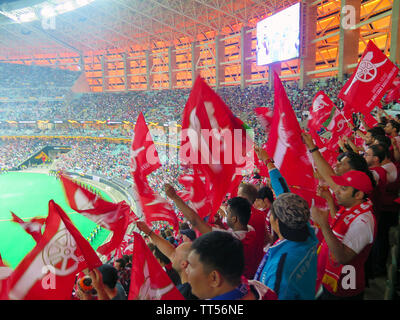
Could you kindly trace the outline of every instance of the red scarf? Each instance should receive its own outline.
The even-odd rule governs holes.
[[[344,289],[342,286],[342,279],[346,274],[341,273],[344,266],[336,262],[324,238],[318,250],[318,265],[317,286],[322,283],[323,286],[330,292],[338,296],[353,296],[363,292],[365,287],[364,268],[364,264],[369,254],[372,244],[367,245],[354,259],[346,264],[353,266],[356,271],[356,289]],[[341,207],[330,224],[332,230],[336,237],[342,242],[352,222],[359,216],[368,212],[372,212],[372,202],[369,200],[351,208],[347,208]],[[374,215],[374,239],[376,235],[376,223]]]

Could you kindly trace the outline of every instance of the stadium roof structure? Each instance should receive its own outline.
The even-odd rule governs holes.
[[[311,79],[336,76],[340,77],[354,69],[367,44],[371,39],[388,56],[394,61],[400,62],[400,0],[180,0],[18,0],[8,1],[0,0],[0,62],[45,65],[84,71],[90,90],[94,92],[184,88],[190,88],[197,72],[214,87],[234,85],[246,86],[270,83],[272,71],[277,72],[283,80],[300,80],[302,86]],[[258,65],[256,60],[257,44],[257,22],[298,2],[302,2],[300,24],[300,57],[268,65]],[[348,4],[355,9],[352,28],[348,28],[342,23],[348,15]]]
[[[136,45],[145,46],[150,49],[157,48],[158,41],[172,45],[200,40],[207,40],[209,31],[225,35],[236,31],[238,26],[255,24],[261,18],[297,2],[297,0],[155,0],[16,0],[0,2],[0,56],[24,55],[44,53],[58,53],[68,51],[81,53],[118,48],[128,48]],[[57,14],[58,10],[64,10],[65,13]]]

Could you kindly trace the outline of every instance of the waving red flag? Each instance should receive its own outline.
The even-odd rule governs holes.
[[[337,161],[338,152],[328,149],[327,146],[329,142],[329,140],[319,136],[315,130],[311,129],[310,128],[309,132],[313,139],[315,144],[319,147],[319,150],[324,159],[325,159],[333,168]]]
[[[180,157],[181,163],[186,164],[191,164],[197,170],[206,176],[207,180],[210,185],[212,198],[213,207],[211,211],[212,215],[216,213],[224,198],[230,188],[230,184],[235,173],[241,174],[241,170],[245,168],[252,159],[253,151],[253,143],[251,139],[247,134],[242,121],[233,115],[231,111],[221,98],[212,90],[202,78],[198,77],[195,82],[183,112]]]
[[[390,61],[388,57],[370,40],[351,78],[346,83],[339,93],[338,97],[353,107],[355,112],[363,111],[370,112],[378,103],[391,85],[393,80],[397,75],[399,70],[394,63]]]
[[[137,199],[137,205],[143,213],[145,222],[150,225],[154,222],[159,221],[165,221],[174,227],[175,231],[178,232],[179,228],[179,223],[172,207],[167,200],[162,198],[159,194],[152,189],[147,180],[147,175],[158,168],[160,164],[157,153],[150,152],[154,158],[151,159],[154,164],[146,162],[151,160],[147,155],[149,154],[148,150],[155,150],[153,141],[148,132],[148,128],[145,124],[143,115],[138,117],[138,126],[134,128],[136,129],[132,139],[130,161],[130,168],[132,177],[134,181],[133,188],[134,195]],[[138,132],[140,128],[147,134]]]
[[[150,225],[154,222],[161,221],[165,221],[169,223],[177,233],[179,229],[179,223],[176,215],[172,207],[169,202],[152,189],[149,184],[146,177],[139,175],[138,169],[134,175],[133,173],[134,184],[134,188],[138,198],[138,205],[140,206],[144,216],[145,222]]]
[[[340,110],[336,108],[334,115],[327,128],[332,134],[332,135],[327,145],[326,144],[327,148],[335,152],[337,151],[339,139],[344,136],[348,136],[351,135],[352,131],[346,122],[351,120],[346,119],[343,114]]]
[[[178,180],[186,189],[185,198],[188,199],[183,201],[190,201],[190,205],[197,213],[201,218],[203,218],[209,215],[211,211],[212,206],[210,196],[210,191],[207,185],[203,180],[196,169],[193,175],[181,175]]]
[[[142,113],[140,111],[134,130],[134,134],[132,139],[131,152],[131,156],[130,158],[132,170],[135,171],[137,166],[139,166],[141,171],[144,176],[146,176],[157,169],[161,166],[157,151],[149,130],[146,124],[145,119]]]
[[[322,91],[318,91],[313,100],[312,105],[309,110],[308,127],[317,131],[321,128],[322,124],[328,119],[331,114],[332,110],[335,106],[331,99]]]
[[[12,212],[11,211],[12,217],[12,221],[17,223],[21,225],[27,233],[31,235],[33,239],[38,243],[42,235],[41,231],[42,227],[44,224],[46,219],[44,218],[33,218],[26,222],[17,216]]]
[[[263,127],[266,134],[268,136],[269,133],[271,128],[271,125],[273,117],[273,111],[266,107],[256,107],[258,108],[254,108],[254,110],[260,122]]]
[[[40,240],[30,253],[23,259],[11,275],[9,279],[9,287],[8,298],[15,300],[70,300],[72,295],[72,290],[75,282],[76,274],[85,269],[91,270],[102,265],[102,263],[91,246],[75,227],[72,222],[62,209],[53,200],[49,200],[49,213],[46,220],[44,233]]]
[[[302,140],[301,133],[302,132],[299,124],[283,86],[277,74],[275,72],[274,85],[275,90],[274,111],[274,115],[270,134],[265,148],[268,154],[274,159],[275,165],[280,171],[282,175],[286,180],[289,185],[294,185],[308,189],[315,190],[316,186],[316,182],[313,176],[313,168],[305,146]]]
[[[184,300],[182,295],[172,282],[169,277],[158,262],[143,239],[138,233],[134,232],[134,248],[132,258],[131,281],[128,299],[131,300]]]
[[[100,246],[96,251],[103,255],[106,255],[119,246],[124,236],[128,226],[133,221],[138,219],[128,204],[124,201],[117,203],[108,202],[97,195],[82,187],[64,175],[61,175],[61,179],[69,206],[74,210],[84,216],[106,229],[112,231],[113,235],[110,241]]]
[[[9,276],[12,274],[13,270],[3,263],[3,261],[0,254],[0,300],[8,300],[8,288]]]
[[[389,89],[385,98],[385,103],[398,102],[400,102],[400,78],[398,75],[393,81],[391,86]]]

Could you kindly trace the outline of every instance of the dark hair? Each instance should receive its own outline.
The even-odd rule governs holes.
[[[385,135],[380,135],[375,138],[378,143],[379,144],[383,146],[384,148],[389,150],[390,146],[391,146],[391,142],[390,138]]]
[[[221,273],[224,278],[232,285],[239,285],[244,269],[245,264],[243,246],[240,240],[234,237],[229,232],[216,231],[212,231],[201,236],[192,242],[191,251],[195,251],[199,256],[199,260],[203,265],[203,267],[206,272],[210,272],[216,270]]]
[[[373,145],[368,148],[372,150],[374,156],[378,157],[379,161],[380,162],[381,162],[385,159],[387,155],[387,151],[382,145],[378,144],[377,145]]]
[[[379,126],[375,126],[377,127],[374,127],[368,130],[368,132],[370,132],[372,137],[373,137],[375,140],[377,136],[381,135],[385,135],[385,132],[383,128]]]
[[[102,275],[102,279],[104,284],[111,289],[115,288],[118,278],[118,273],[115,267],[114,267],[110,264],[104,264],[98,268]]]
[[[396,121],[392,119],[390,120],[389,121],[389,122],[392,126],[397,132],[398,134],[400,131],[400,124]]]
[[[351,152],[345,152],[343,157],[342,158],[345,156],[349,159],[349,166],[354,170],[361,171],[367,174],[371,181],[373,187],[377,186],[376,185],[376,182],[371,171],[370,171],[367,163],[364,157],[359,154],[349,151]]]
[[[261,188],[260,189],[258,192],[257,199],[262,199],[263,201],[266,197],[270,202],[272,204],[274,200],[274,198],[273,192],[270,187],[265,186]]]
[[[235,197],[228,200],[227,203],[233,215],[237,217],[239,220],[239,223],[246,227],[250,219],[251,213],[251,206],[250,202],[246,199],[241,197]]]
[[[121,259],[117,259],[116,262],[120,263],[120,266],[123,268],[125,268],[127,261],[123,258],[119,258]]]
[[[254,203],[257,198],[258,191],[256,187],[254,185],[247,183],[242,183],[241,185],[240,183],[239,189],[241,190],[241,194],[242,192],[250,202],[252,204]]]
[[[388,123],[387,117],[383,116],[381,118],[381,122],[378,124],[383,127],[387,124],[387,121]]]
[[[360,190],[357,189],[353,187],[352,196],[353,197],[354,197],[356,193],[360,191]],[[364,192],[363,200],[367,200],[368,198],[368,194],[367,194]]]

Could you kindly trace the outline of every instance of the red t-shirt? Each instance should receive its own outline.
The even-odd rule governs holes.
[[[265,245],[265,241],[267,229],[267,212],[269,211],[262,211],[257,209],[252,206],[251,211],[251,216],[248,224],[252,226],[255,229],[256,235],[255,243],[256,247],[256,260],[260,263],[264,255],[264,251],[263,250]]]

